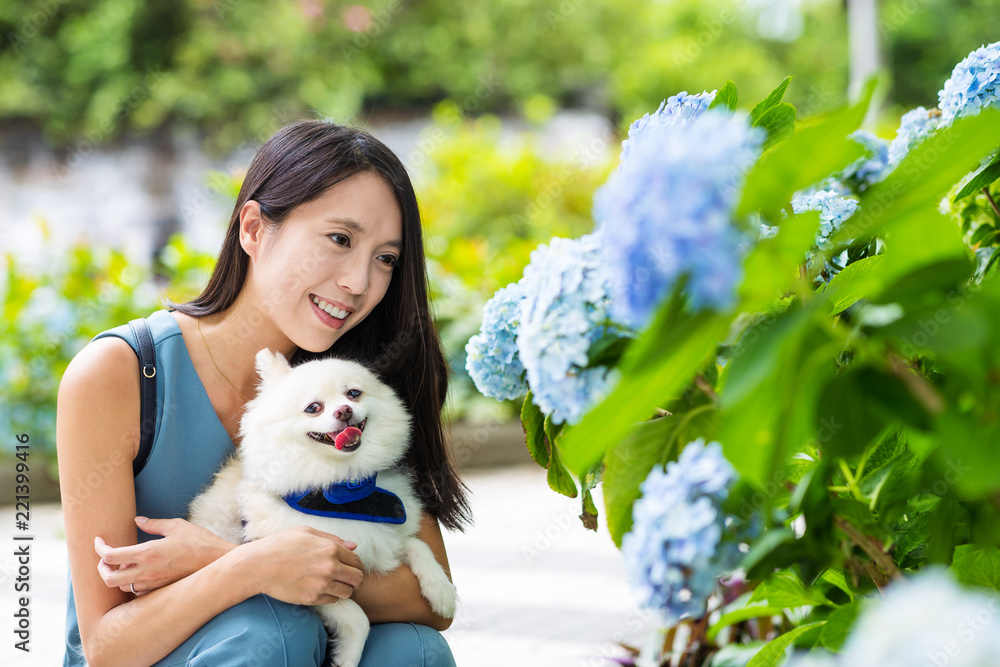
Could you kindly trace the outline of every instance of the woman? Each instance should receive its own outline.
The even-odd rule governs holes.
[[[239,419],[255,385],[254,354],[265,346],[299,362],[331,354],[364,360],[398,391],[414,417],[413,437],[407,457],[427,512],[420,533],[447,572],[448,564],[439,524],[456,530],[469,520],[468,501],[446,450],[441,424],[447,369],[429,313],[419,214],[413,188],[400,162],[384,145],[363,131],[316,121],[303,121],[282,129],[263,145],[247,171],[212,278],[200,297],[148,317],[157,355],[157,413],[155,438],[145,467],[133,477],[132,465],[139,443],[140,387],[134,341],[126,326],[101,334],[74,358],[61,381],[58,404],[57,443],[71,577],[65,665],[317,665],[326,651],[326,635],[315,614],[303,607],[350,597],[366,611],[373,625],[361,665],[454,664],[441,634],[451,620],[436,616],[422,597],[415,576],[405,565],[385,576],[365,575],[351,543],[313,529],[299,528],[243,545],[234,545],[182,519],[190,502],[239,443]]]

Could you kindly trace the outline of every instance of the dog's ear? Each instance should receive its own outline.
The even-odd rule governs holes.
[[[259,350],[256,356],[256,367],[261,379],[262,383],[269,384],[278,380],[289,372],[292,367],[281,353],[276,353],[266,348]]]

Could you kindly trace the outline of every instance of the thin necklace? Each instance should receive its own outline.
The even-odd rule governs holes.
[[[226,375],[219,366],[215,360],[213,355],[203,334],[200,326],[201,318],[197,318],[197,326],[199,333],[209,355],[210,359],[217,370],[228,383],[232,386],[235,391],[241,395],[245,401],[251,400],[245,395],[240,390]]]

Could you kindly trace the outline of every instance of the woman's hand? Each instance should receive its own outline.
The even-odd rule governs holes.
[[[136,517],[136,523],[143,532],[164,537],[140,544],[115,548],[108,546],[100,536],[96,537],[94,549],[101,558],[97,569],[106,585],[141,595],[179,580],[209,564],[237,546],[207,530],[180,518],[168,519],[148,519],[144,517]]]
[[[288,603],[310,605],[326,604],[350,597],[363,580],[363,566],[359,557],[353,550],[357,547],[356,543],[345,541],[331,534],[303,526],[283,531],[238,547],[254,568],[255,592],[263,593]]]

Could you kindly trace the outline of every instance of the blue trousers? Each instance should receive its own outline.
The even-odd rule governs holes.
[[[323,664],[327,646],[327,633],[318,616],[307,607],[288,604],[263,595],[257,595],[223,612],[207,623],[169,655],[156,663],[156,667],[318,667]],[[373,624],[359,667],[455,667],[455,661],[446,641],[440,633],[428,627],[409,623]]]

